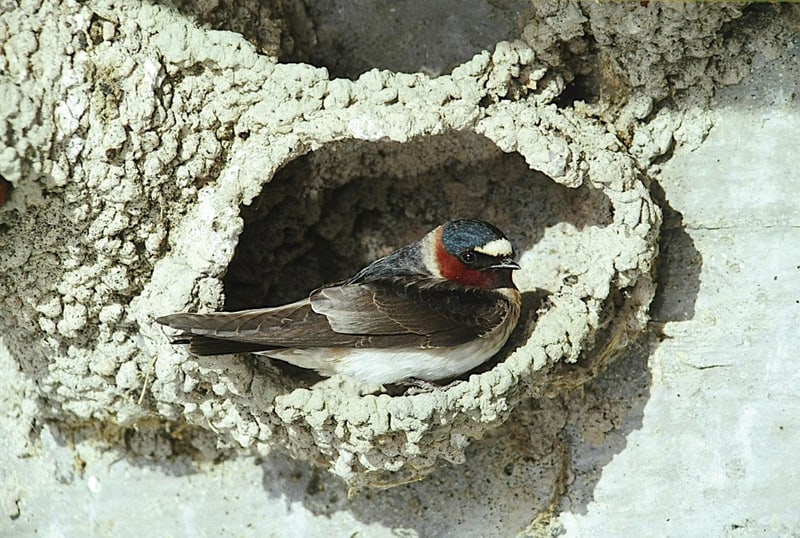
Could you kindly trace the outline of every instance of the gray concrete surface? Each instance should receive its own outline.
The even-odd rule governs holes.
[[[689,238],[676,240],[675,230],[666,230],[661,302],[654,311],[652,325],[663,332],[662,340],[647,360],[652,379],[640,426],[626,437],[626,448],[605,465],[591,500],[583,510],[567,510],[559,517],[570,536],[633,535],[645,528],[670,536],[793,536],[800,532],[800,514],[795,507],[800,486],[800,455],[796,450],[800,403],[795,389],[800,313],[800,239],[797,171],[793,167],[800,122],[796,103],[755,110],[723,107],[707,140],[695,152],[674,155],[662,172],[661,182],[671,206],[683,215],[683,229]],[[592,452],[579,455],[580,465],[591,465]]]

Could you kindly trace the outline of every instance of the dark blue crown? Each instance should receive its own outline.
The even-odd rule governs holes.
[[[492,242],[499,239],[507,239],[504,233],[496,227],[484,221],[473,219],[458,219],[447,222],[443,226],[442,241],[447,252],[452,255],[456,256],[466,251],[479,248]]]

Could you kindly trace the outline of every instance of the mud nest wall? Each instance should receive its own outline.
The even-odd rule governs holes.
[[[183,450],[204,458],[281,449],[330,469],[354,486],[395,484],[424,476],[439,458],[462,462],[466,445],[506,420],[517,405],[583,381],[568,365],[596,372],[646,323],[661,214],[650,197],[648,173],[679,144],[697,144],[711,125],[685,121],[719,84],[737,82],[747,71],[741,56],[769,53],[742,51],[739,18],[760,16],[743,6],[550,3],[470,15],[485,21],[478,44],[427,41],[393,59],[383,47],[367,70],[369,36],[330,36],[331,20],[298,2],[147,3],[132,1],[25,4],[0,14],[2,131],[0,135],[0,173],[4,198],[0,213],[0,331],[22,370],[34,381],[40,416],[60,428],[94,432],[123,453],[163,457]],[[171,346],[152,318],[173,311],[247,307],[296,299],[320,283],[337,279],[447,219],[464,216],[484,217],[506,231],[519,249],[522,268],[516,279],[526,298],[524,319],[499,357],[449,390],[411,396],[366,393],[342,380],[305,379],[276,364],[246,356],[199,359]],[[360,57],[325,67],[332,50],[358,49]],[[454,9],[437,14],[453,25],[462,15]],[[403,22],[413,24],[415,11],[407,11]]]

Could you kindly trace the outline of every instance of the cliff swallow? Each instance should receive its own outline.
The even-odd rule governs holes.
[[[280,360],[330,376],[339,374],[373,384],[388,384],[419,380],[427,382],[456,377],[476,367],[495,355],[507,340],[519,320],[521,297],[512,280],[512,271],[519,269],[512,244],[498,228],[481,220],[462,219],[450,221],[434,229],[421,239],[370,264],[346,281],[321,287],[302,300],[282,306],[240,311],[203,314],[174,314],[156,318],[158,323],[183,331],[172,343],[190,344],[189,350],[199,356],[250,352]]]

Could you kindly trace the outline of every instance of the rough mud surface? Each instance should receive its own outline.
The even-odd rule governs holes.
[[[574,387],[601,369],[646,324],[660,219],[645,174],[678,143],[698,143],[710,125],[701,111],[674,112],[672,103],[703,103],[715,85],[737,81],[747,73],[739,54],[768,55],[770,49],[745,50],[733,25],[743,6],[539,3],[517,41],[498,43],[439,77],[372,69],[354,79],[331,79],[326,68],[278,62],[280,51],[314,44],[305,34],[288,43],[290,30],[306,19],[285,5],[267,13],[243,4],[223,18],[207,15],[228,5],[209,3],[188,14],[184,7],[130,2],[26,2],[0,14],[0,101],[5,110],[0,133],[0,175],[11,186],[0,212],[0,330],[11,353],[33,384],[38,416],[60,428],[94,432],[122,452],[162,458],[182,451],[213,459],[222,451],[266,453],[277,448],[330,469],[354,487],[393,485],[425,476],[440,458],[463,462],[466,447],[506,421],[516,406]],[[505,230],[518,247],[522,268],[515,278],[526,298],[525,318],[498,359],[447,390],[409,396],[370,394],[339,379],[318,381],[276,364],[247,357],[197,358],[169,345],[153,317],[176,311],[246,307],[295,299],[322,282],[342,278],[370,260],[416,238],[445,219],[462,216],[481,216]],[[248,42],[248,28],[262,36],[257,48]],[[642,17],[659,32],[641,30]]]

